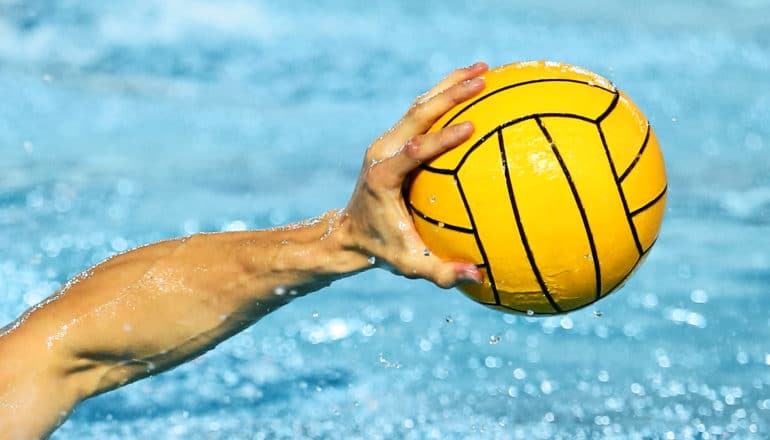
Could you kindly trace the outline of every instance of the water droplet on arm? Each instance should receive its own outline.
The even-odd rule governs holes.
[[[376,257],[374,256],[370,256],[368,259],[369,264],[374,265],[376,262]]]
[[[431,254],[430,250],[426,248],[423,251],[423,255],[426,256],[430,256]]]
[[[281,286],[278,286],[274,288],[274,291],[273,291],[276,296],[283,296],[286,292],[286,291],[285,287]]]

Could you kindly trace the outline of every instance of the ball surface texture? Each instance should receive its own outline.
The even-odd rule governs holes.
[[[450,110],[428,131],[433,132],[452,124],[470,120],[476,129],[469,140],[429,162],[423,163],[408,183],[404,193],[418,232],[434,254],[445,259],[477,263],[485,278],[481,284],[461,284],[460,290],[480,303],[509,312],[532,314],[563,313],[589,305],[621,286],[645,258],[657,238],[665,208],[667,183],[661,149],[647,120],[631,100],[606,79],[584,69],[556,62],[522,62],[501,67],[485,73],[485,88],[479,96]]]

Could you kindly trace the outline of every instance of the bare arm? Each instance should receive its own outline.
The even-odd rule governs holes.
[[[455,71],[417,101],[397,125],[372,144],[367,151],[359,181],[347,207],[298,224],[272,230],[195,235],[191,237],[155,243],[109,259],[71,280],[50,298],[26,312],[17,321],[0,330],[0,431],[12,440],[46,438],[82,400],[173,367],[201,354],[293,299],[325,286],[338,279],[371,267],[370,258],[411,277],[424,277],[445,288],[462,281],[480,280],[480,274],[473,264],[445,262],[417,251],[425,248],[412,226],[400,192],[405,178],[420,162],[464,142],[473,131],[469,124],[456,125],[433,134],[423,134],[432,123],[452,106],[477,94],[484,87],[481,80],[468,81],[486,71],[486,65],[479,64]]]

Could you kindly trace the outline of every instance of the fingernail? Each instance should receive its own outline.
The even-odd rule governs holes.
[[[483,276],[479,270],[476,266],[470,265],[463,268],[459,274],[459,278],[461,281],[470,282],[481,283],[483,280]]]
[[[464,81],[463,85],[468,88],[474,89],[482,87],[484,85],[484,81],[481,77],[478,77]]]
[[[470,133],[473,129],[473,125],[470,121],[466,121],[455,126],[457,131],[461,134],[465,134]]]
[[[480,62],[476,62],[466,67],[467,70],[473,70],[477,68],[481,67],[486,63]]]

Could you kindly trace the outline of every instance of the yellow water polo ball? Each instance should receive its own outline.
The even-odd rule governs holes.
[[[657,139],[646,118],[630,99],[605,78],[573,65],[551,62],[522,62],[501,67],[485,73],[485,89],[474,100],[456,106],[433,125],[431,132],[461,121],[472,121],[476,130],[471,138],[458,147],[422,164],[409,181],[404,192],[417,230],[434,254],[447,260],[474,262],[485,276],[481,284],[464,284],[459,288],[477,302],[506,311],[533,314],[565,313],[596,302],[623,284],[643,260],[657,239],[664,212],[667,186],[663,157]]]

